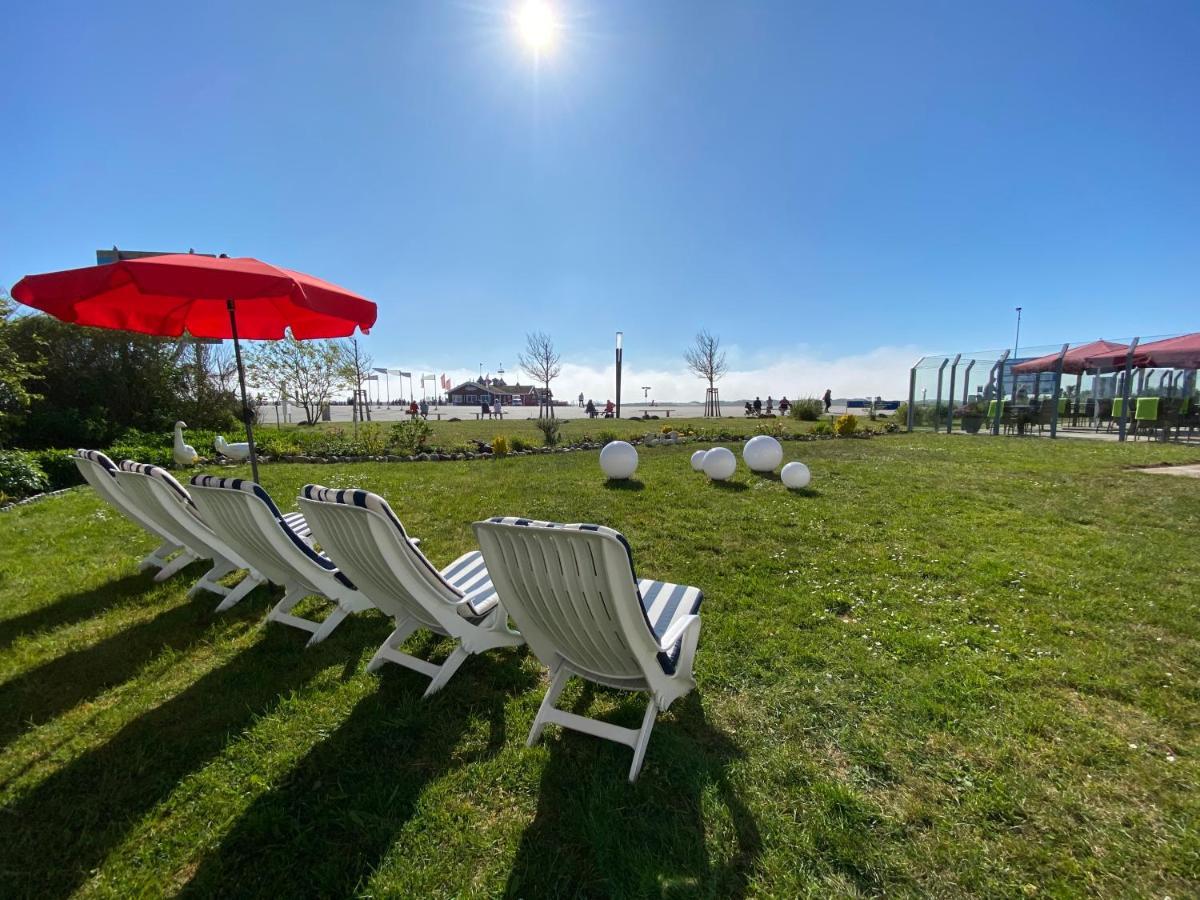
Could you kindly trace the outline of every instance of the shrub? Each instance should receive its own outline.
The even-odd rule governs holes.
[[[129,459],[166,468],[174,465],[174,459],[171,447],[157,447],[138,444],[115,443],[104,452],[119,464],[122,460]]]
[[[32,454],[17,450],[0,451],[0,497],[19,499],[48,490],[49,482],[45,474],[37,465]]]
[[[423,451],[432,435],[433,429],[425,419],[419,417],[395,423],[391,428],[390,443],[401,455],[412,455]]]
[[[757,434],[768,435],[776,438],[780,438],[786,435],[787,431],[780,420],[771,417],[770,421],[763,422],[756,427],[755,432]]]
[[[518,436],[514,436],[508,441],[509,449],[513,452],[520,452],[532,449],[533,445],[524,439]]]
[[[83,483],[84,479],[74,461],[74,451],[53,449],[41,451],[35,454],[36,464],[46,476],[50,490],[58,490]]]
[[[824,410],[824,406],[821,400],[815,397],[798,398],[791,406],[789,413],[793,418],[802,421],[819,421]]]
[[[560,436],[560,424],[558,419],[550,417],[543,417],[536,420],[536,427],[542,432],[545,446],[552,447],[558,444]]]
[[[814,435],[829,435],[833,433],[833,429],[829,422],[825,421],[819,421],[812,429],[811,433]]]
[[[853,435],[858,427],[858,422],[857,417],[851,414],[845,414],[838,417],[833,424],[833,431],[835,435],[840,437]]]
[[[600,432],[598,439],[601,446],[605,446],[609,443],[620,440],[619,436],[613,431],[609,430]]]
[[[289,455],[299,455],[303,450],[293,431],[269,430],[265,429],[256,433],[256,449],[259,454],[274,457]]]
[[[502,435],[498,435],[493,438],[491,445],[493,455],[500,457],[506,456],[509,451],[509,445],[507,439]]]

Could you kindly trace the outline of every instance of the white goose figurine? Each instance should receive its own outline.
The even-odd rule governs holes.
[[[218,434],[214,441],[214,449],[223,456],[236,461],[245,461],[249,456],[249,442],[231,443],[226,442],[223,436]]]
[[[178,465],[185,466],[195,465],[199,459],[197,451],[191,446],[184,443],[182,431],[187,425],[183,421],[176,421],[174,428],[174,437],[173,456],[175,461]]]

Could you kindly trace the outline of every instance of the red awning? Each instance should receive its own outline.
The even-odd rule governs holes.
[[[1192,369],[1200,368],[1200,332],[1139,345],[1136,356],[1146,358],[1145,366],[1153,368],[1169,368]]]
[[[1096,357],[1120,357],[1122,366],[1128,349],[1127,345],[1103,340],[1099,340],[1067,350],[1063,358],[1063,374],[1078,374],[1098,367],[1090,361]],[[1031,374],[1039,372],[1053,372],[1058,364],[1059,353],[1054,353],[1034,359],[1027,360],[1012,367],[1013,372],[1019,374]]]

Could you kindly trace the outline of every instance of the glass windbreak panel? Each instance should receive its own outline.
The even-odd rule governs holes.
[[[944,419],[949,387],[949,365],[954,357],[937,355],[924,357],[915,368],[915,380],[913,394],[912,422],[914,429],[931,430],[941,425]],[[939,399],[939,385],[943,396]]]

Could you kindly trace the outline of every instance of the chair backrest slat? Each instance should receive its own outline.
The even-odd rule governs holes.
[[[590,526],[563,526],[550,523],[528,523],[523,520],[476,522],[475,531],[500,599],[536,653],[547,663],[553,664],[549,657],[560,657],[576,668],[610,679],[629,679],[643,677],[648,663],[654,660],[658,647],[646,622],[627,546],[617,533]]]

